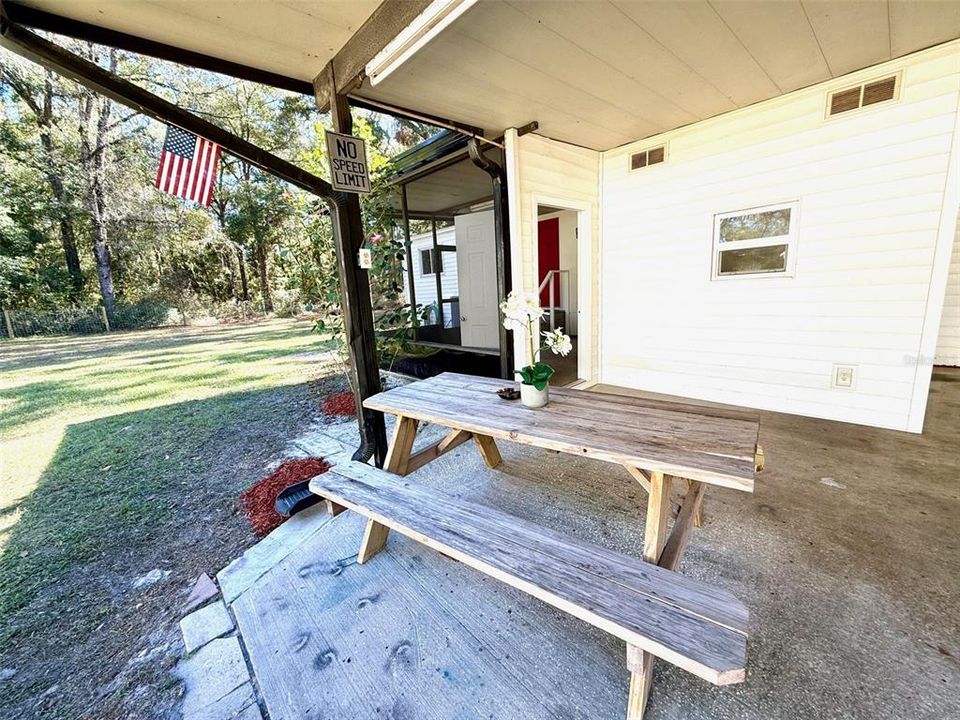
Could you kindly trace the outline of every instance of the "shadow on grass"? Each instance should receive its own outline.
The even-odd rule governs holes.
[[[218,527],[208,521],[219,513],[234,516],[237,494],[263,474],[265,464],[313,413],[315,405],[305,384],[225,395],[132,412],[69,426],[33,492],[6,513],[19,509],[19,519],[9,532],[0,560],[0,648],[21,628],[7,626],[12,615],[78,571],[124,575],[139,573],[159,555],[177,564],[176,548],[185,542],[208,543],[215,547],[222,541]],[[232,533],[248,534],[244,524],[234,517]],[[66,597],[70,588],[55,589]]]
[[[303,320],[208,327],[164,328],[79,337],[31,338],[0,344],[0,371],[23,370],[55,364],[84,361],[124,353],[125,358],[169,357],[169,351],[185,346],[210,345],[262,337],[268,333],[271,341],[281,341],[311,334],[311,322]]]

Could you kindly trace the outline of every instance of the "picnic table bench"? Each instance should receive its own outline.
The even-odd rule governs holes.
[[[391,528],[469,566],[521,590],[626,641],[626,662],[631,675],[627,718],[641,719],[651,685],[646,674],[655,655],[717,685],[726,685],[744,680],[748,611],[732,594],[668,570],[587,542],[572,539],[557,532],[488,507],[447,495],[361,463],[347,463],[311,480],[310,491],[326,499],[338,511],[348,508],[369,518],[362,551],[367,562],[383,544],[384,537],[370,538],[371,527]]]
[[[682,595],[666,590],[682,581],[676,571],[693,527],[699,525],[706,488],[712,485],[751,493],[763,461],[757,413],[743,410],[552,387],[549,405],[533,410],[495,395],[505,381],[452,373],[445,373],[374,395],[363,402],[365,407],[397,416],[385,467],[389,473],[404,477],[467,441],[474,441],[487,467],[495,468],[503,461],[495,441],[505,440],[619,464],[648,492],[642,561],[584,545],[481,506],[472,506],[473,519],[463,517],[463,507],[420,488],[418,513],[433,508],[429,527],[413,514],[400,515],[415,485],[388,486],[381,473],[363,472],[370,492],[360,498],[315,478],[310,489],[326,498],[332,512],[351,507],[369,518],[357,560],[362,564],[383,547],[391,527],[522,589],[626,640],[631,680],[627,718],[641,719],[650,690],[654,656],[660,656],[718,685],[743,680],[746,611],[727,593],[696,583],[682,586],[705,602],[694,607]],[[443,440],[413,453],[414,441],[421,421],[450,428]],[[489,523],[511,529],[510,545],[485,546]],[[685,489],[671,529],[673,479],[684,481]],[[605,558],[604,573],[612,585],[595,584],[595,558]],[[459,523],[452,531],[440,521],[449,522],[437,507],[458,513]],[[671,607],[668,624],[655,633],[648,618],[664,621],[663,605]],[[640,577],[650,582],[643,591],[627,580]],[[459,531],[466,546],[457,547],[449,533]],[[557,559],[555,546],[575,554]],[[617,602],[625,603],[616,614]]]

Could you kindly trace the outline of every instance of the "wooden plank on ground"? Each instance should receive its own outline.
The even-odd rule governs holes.
[[[728,684],[743,681],[745,673],[745,634],[649,595],[631,591],[622,585],[595,575],[585,581],[582,571],[575,564],[559,561],[552,555],[536,553],[530,545],[513,542],[471,526],[471,514],[497,514],[489,509],[448,498],[450,504],[462,503],[463,512],[454,525],[425,515],[421,497],[408,495],[409,485],[381,473],[376,484],[348,478],[331,471],[314,479],[310,487],[316,494],[333,499],[474,568],[521,589],[626,641],[673,663],[715,684]],[[651,575],[667,571],[650,566]]]

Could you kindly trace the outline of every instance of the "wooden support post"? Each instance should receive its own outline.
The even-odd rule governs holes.
[[[646,561],[656,564],[667,538],[667,528],[670,505],[670,490],[672,482],[672,477],[661,472],[649,472],[650,490],[648,501],[643,551],[643,556]]]
[[[385,469],[392,473],[403,476],[408,473],[408,464],[419,424],[419,420],[398,415],[385,464]]]
[[[683,552],[688,542],[691,527],[696,526],[696,518],[700,511],[706,487],[702,482],[689,481],[689,486],[679,514],[669,537],[657,561],[660,566],[670,570],[677,570]]]
[[[380,372],[377,357],[369,279],[367,270],[359,268],[358,253],[364,242],[364,237],[359,198],[355,193],[335,193],[332,205],[342,304],[348,351],[355,380],[357,411],[363,444],[353,459],[365,459],[365,452],[372,451],[378,467],[383,467],[387,450],[385,426],[383,414],[363,407],[363,400],[381,391]],[[334,131],[352,135],[352,120],[346,96],[336,94],[335,78],[330,64],[329,86],[331,90],[331,114]]]
[[[419,423],[416,419],[397,415],[393,436],[384,466],[387,471],[403,476],[407,474],[412,447],[415,439]],[[358,556],[358,562],[362,564],[384,547],[389,533],[389,528],[374,520],[368,520]]]
[[[324,502],[326,508],[328,512],[331,516],[335,516],[347,510],[347,508],[329,499],[325,499]]]
[[[638,481],[648,494],[651,493],[651,487],[648,475],[641,469],[628,465],[624,465],[624,466],[633,478]]]
[[[443,440],[410,456],[407,462],[406,474],[411,473],[445,453],[451,450],[467,441],[471,438],[471,433],[467,431],[459,429],[452,429]]]
[[[670,492],[672,477],[661,472],[654,471],[649,473],[650,492],[649,492],[644,541],[643,556],[647,562],[657,564],[667,539],[667,527],[670,511]],[[642,720],[651,687],[654,656],[628,645],[628,668],[632,674],[628,699],[628,720]]]
[[[14,339],[15,335],[10,311],[4,307],[3,311],[4,319],[8,337],[10,339]]]
[[[372,557],[384,547],[388,536],[389,528],[372,519],[368,519],[358,555],[358,563],[363,564]]]
[[[104,306],[100,306],[99,309],[102,323],[103,323],[106,332],[110,332],[111,330],[108,316],[106,310]]]
[[[626,648],[627,662],[628,669],[631,673],[631,679],[628,697],[627,720],[642,720],[650,691],[650,682],[644,680],[652,675],[653,655],[645,652],[639,648],[628,644]]]
[[[702,495],[698,502],[698,508],[694,516],[693,521],[694,527],[699,528],[703,527],[704,517],[703,497],[702,499]],[[691,493],[695,484],[697,484],[693,481],[687,480],[687,493],[686,498],[692,497]],[[683,503],[685,504],[688,500],[684,499]]]
[[[473,436],[486,466],[490,468],[495,468],[502,463],[502,458],[494,440],[491,436],[475,434]]]

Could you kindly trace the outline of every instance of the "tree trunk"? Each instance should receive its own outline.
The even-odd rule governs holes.
[[[265,242],[257,240],[255,247],[255,256],[259,278],[263,305],[264,312],[273,312],[273,306],[269,283],[267,259],[267,250]]]
[[[108,239],[106,211],[106,171],[107,137],[112,104],[109,99],[95,95],[92,91],[83,89],[80,101],[80,114],[83,121],[81,136],[81,162],[87,182],[85,203],[90,219],[93,248],[102,300],[108,315],[113,313],[115,301],[115,294]],[[115,50],[110,49],[110,72],[116,71],[117,56]],[[90,50],[91,60],[95,61],[92,44]]]
[[[246,272],[244,251],[241,247],[237,247],[237,254],[242,293],[242,300],[245,302],[249,302],[250,298],[248,281]]]

